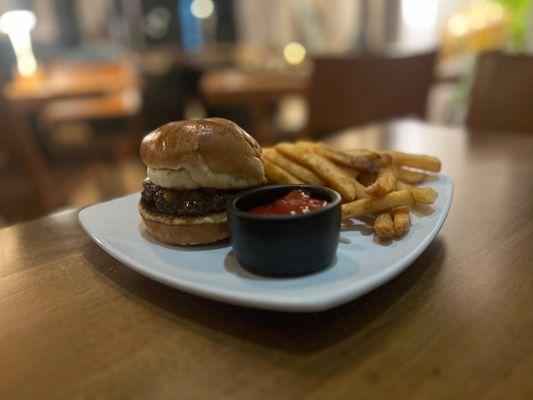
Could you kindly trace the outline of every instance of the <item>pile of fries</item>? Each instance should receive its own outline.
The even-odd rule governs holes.
[[[356,149],[342,150],[331,148],[322,143],[301,141],[296,143],[281,143],[271,148],[265,148],[263,154],[266,175],[270,183],[289,184],[315,184],[329,187],[339,192],[343,199],[342,212],[342,221],[369,216],[376,235],[382,240],[386,240],[401,236],[410,228],[410,210],[416,203],[431,204],[436,200],[438,193],[430,188],[412,186],[426,180],[429,176],[428,171],[435,173],[440,171],[441,165],[440,160],[436,157],[389,151],[376,151]]]

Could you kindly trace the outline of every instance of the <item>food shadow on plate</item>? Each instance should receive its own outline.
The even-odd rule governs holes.
[[[343,231],[344,232],[360,232],[362,235],[367,236],[372,235],[374,232],[370,218],[363,218],[361,219],[351,219],[343,221],[341,228],[341,235]]]
[[[322,273],[334,267],[337,263],[337,255],[331,264],[325,268],[321,270],[314,273],[299,276],[289,277],[284,277],[264,276],[255,274],[250,272],[240,265],[237,259],[233,250],[230,250],[226,255],[224,259],[224,267],[226,271],[241,278],[253,280],[266,281],[284,281],[292,279],[300,279],[305,277]]]
[[[373,238],[373,243],[384,247],[389,247],[392,243],[397,241],[401,242],[405,237],[409,235],[409,230],[412,229],[412,225],[411,227],[399,236],[391,237],[393,238],[383,239],[379,238],[376,234]]]
[[[176,245],[166,244],[159,241],[152,236],[148,231],[142,222],[140,222],[139,227],[139,231],[141,236],[146,240],[152,244],[163,247],[173,250],[177,250],[187,252],[195,252],[213,250],[222,248],[231,247],[231,243],[229,238],[224,239],[213,243],[200,245]]]
[[[420,187],[424,186],[424,184],[437,181],[438,180],[439,180],[440,175],[437,173],[427,173],[427,177],[426,178],[423,182],[419,184],[415,184],[414,186],[418,186]]]
[[[417,203],[411,208],[411,212],[418,217],[424,217],[429,216],[435,213],[435,208],[433,207],[434,206]]]

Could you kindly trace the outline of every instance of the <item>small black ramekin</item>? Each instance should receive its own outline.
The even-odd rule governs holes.
[[[298,276],[312,273],[327,268],[334,260],[339,240],[341,221],[341,196],[331,189],[313,185],[273,185],[254,189],[240,193],[228,203],[227,211],[231,234],[231,239],[236,258],[242,267],[255,274],[270,276]],[[293,215],[266,215],[256,214],[249,211],[254,206],[269,204],[295,189],[300,189],[312,197],[327,201],[326,206],[314,211]]]

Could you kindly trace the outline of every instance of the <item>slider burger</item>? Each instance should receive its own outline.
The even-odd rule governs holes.
[[[147,229],[155,238],[164,243],[190,245],[214,242],[229,237],[229,230],[226,214],[226,204],[231,197],[240,191],[262,185],[266,182],[261,156],[261,148],[253,138],[235,123],[221,118],[208,118],[208,119],[171,122],[153,131],[143,139],[140,149],[140,156],[147,169],[147,176],[139,205],[139,211]]]

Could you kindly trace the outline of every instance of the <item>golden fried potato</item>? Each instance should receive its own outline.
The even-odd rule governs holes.
[[[415,187],[397,179],[396,184],[396,190],[406,190],[410,191],[413,195],[415,201],[424,204],[433,204],[438,196],[438,193],[434,189],[430,188],[419,187]]]
[[[333,163],[348,176],[354,179],[355,179],[360,175],[360,171],[354,169],[346,166],[345,165],[341,165],[337,163]]]
[[[402,168],[398,168],[398,179],[400,179],[403,181],[410,183],[420,183],[427,179],[428,176],[429,175],[423,172],[415,171]]]
[[[396,191],[377,198],[369,198],[357,200],[342,205],[342,216],[343,220],[360,217],[370,213],[377,213],[392,209],[401,206],[407,206],[411,207],[414,203],[414,198],[410,191]]]
[[[410,220],[409,207],[405,206],[401,206],[403,207],[398,207],[393,210],[394,236],[400,236],[405,233],[408,229],[410,225]]]
[[[378,152],[366,149],[350,149],[346,150],[337,150],[341,152],[352,156],[365,158],[373,162],[377,166],[384,166],[388,165],[392,163],[392,157],[385,152]]]
[[[366,158],[370,160],[376,160],[380,158],[380,154],[374,151],[366,149],[347,149],[341,151],[344,153],[352,156]]]
[[[344,200],[352,202],[355,198],[355,193],[354,180],[346,175],[332,162],[326,158],[310,151],[303,146],[287,143],[280,143],[275,147],[281,154],[294,161],[309,168],[327,182],[329,186],[336,190],[340,193]]]
[[[383,213],[378,215],[375,221],[373,226],[376,234],[380,239],[389,239],[393,237],[395,233],[393,221],[391,215],[388,213]]]
[[[396,178],[397,174],[397,169],[390,167],[382,167],[379,171],[376,181],[370,186],[365,189],[365,193],[369,195],[376,196],[382,196],[393,191],[395,187]]]
[[[362,199],[366,198],[371,197],[370,195],[366,193],[366,187],[362,184],[356,179],[354,179],[354,182],[353,182],[355,190],[356,195],[356,199]]]
[[[426,155],[414,154],[400,152],[394,151],[389,152],[380,152],[380,154],[389,154],[392,158],[392,163],[396,165],[406,166],[430,171],[435,172],[439,172],[441,168],[441,163],[439,159],[435,157]]]
[[[377,172],[377,166],[369,159],[348,154],[339,150],[323,147],[317,146],[319,147],[311,147],[312,151],[327,158],[336,163],[350,167],[360,171],[367,171],[375,173]]]
[[[295,177],[299,180],[305,183],[318,185],[325,186],[326,182],[312,171],[309,169],[299,164],[298,164],[282,155],[274,148],[264,149],[263,158],[273,163]]]
[[[279,184],[303,184],[303,182],[298,179],[275,164],[266,159],[263,159],[264,168],[266,177],[269,182]]]

